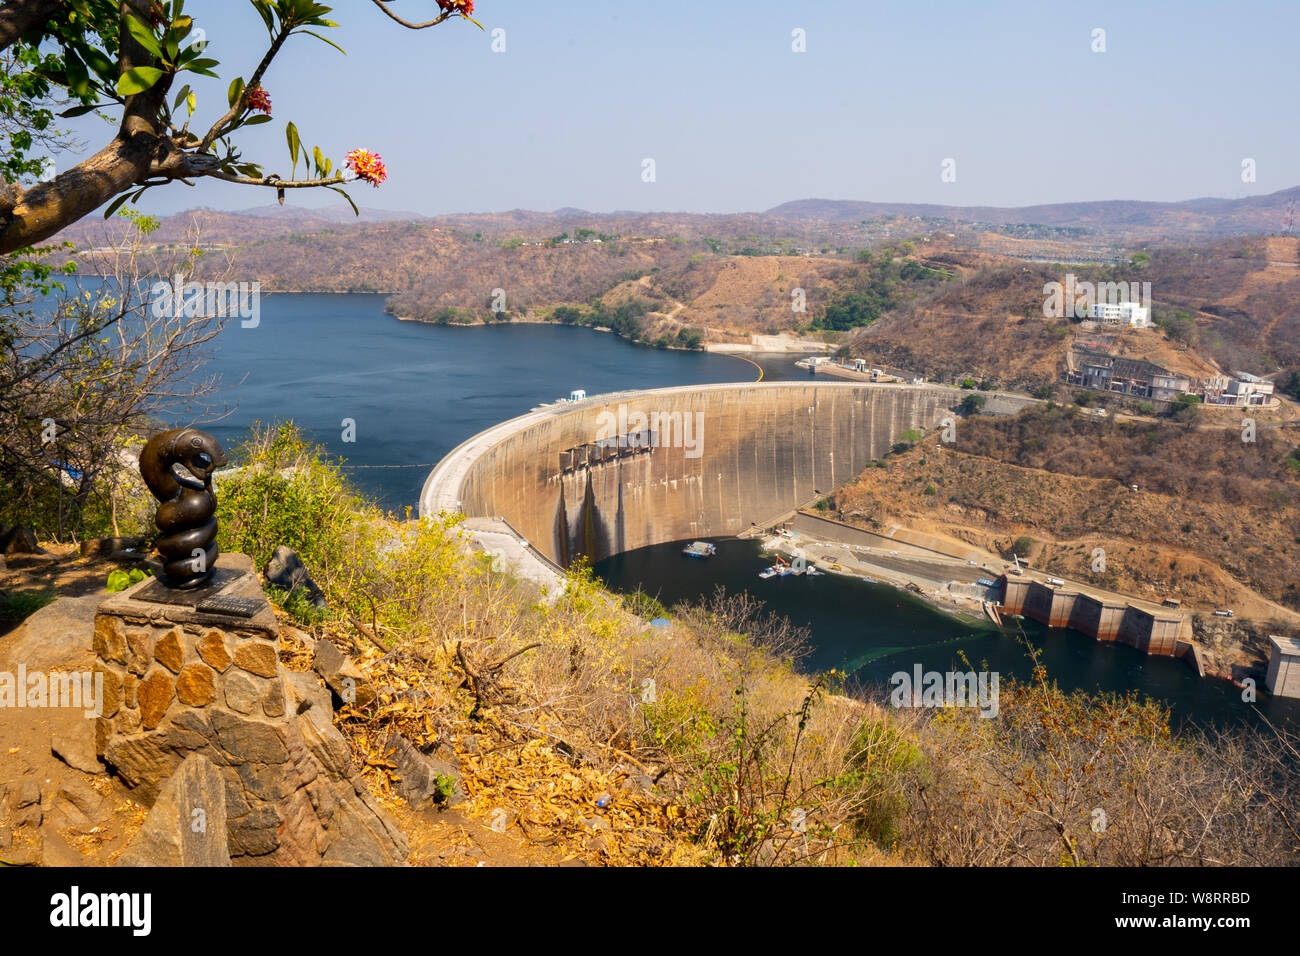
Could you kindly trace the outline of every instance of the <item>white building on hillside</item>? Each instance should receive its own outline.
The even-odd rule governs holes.
[[[1244,406],[1273,404],[1274,382],[1244,372],[1233,372],[1233,376],[1218,375],[1212,376],[1205,380],[1202,390],[1203,398],[1206,404]]]
[[[1153,324],[1150,317],[1150,309],[1135,302],[1121,302],[1113,304],[1105,303],[1092,304],[1089,308],[1088,317],[1100,321],[1102,325],[1125,325],[1135,328],[1150,328]]]
[[[1233,372],[1234,376],[1225,392],[1235,399],[1235,404],[1242,405],[1262,405],[1271,403],[1275,385],[1270,381],[1247,373],[1239,372]]]

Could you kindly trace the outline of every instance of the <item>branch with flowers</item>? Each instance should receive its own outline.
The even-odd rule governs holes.
[[[342,185],[359,180],[379,187],[389,176],[381,156],[365,148],[352,149],[338,166],[316,146],[307,148],[293,122],[284,127],[291,165],[287,177],[243,156],[236,139],[240,130],[272,121],[272,94],[263,81],[275,58],[293,37],[304,34],[345,52],[322,32],[338,26],[327,18],[332,8],[309,0],[249,0],[267,28],[267,48],[246,79],[239,75],[229,83],[226,108],[201,134],[192,128],[200,109],[197,95],[181,74],[218,77],[219,60],[206,55],[207,36],[184,11],[184,0],[65,0],[53,5],[46,0],[11,0],[0,5],[0,51],[42,51],[18,60],[29,65],[26,88],[34,99],[70,98],[77,104],[58,115],[68,117],[121,110],[117,133],[107,145],[76,166],[32,186],[0,178],[0,256],[38,243],[107,202],[105,217],[157,186],[206,178],[275,189],[281,203],[288,189],[325,188],[339,193],[357,210]],[[452,19],[472,20],[473,0],[424,0],[439,12],[426,22],[410,21],[392,12],[386,0],[372,0],[390,19],[409,29],[425,29]],[[12,167],[32,169],[36,158],[19,155]],[[38,103],[24,103],[25,116],[44,108]],[[0,115],[13,107],[0,97]]]

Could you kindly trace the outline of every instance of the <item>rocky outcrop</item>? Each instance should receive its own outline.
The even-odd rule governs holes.
[[[142,826],[118,861],[117,866],[136,867],[148,866],[231,867],[231,859],[229,850],[224,779],[216,766],[202,754],[194,753],[185,759],[164,785]]]
[[[30,671],[50,671],[58,669],[90,669],[93,659],[89,637],[101,595],[91,595],[80,598],[61,598],[34,613],[0,641],[0,656],[9,670],[21,663]]]
[[[330,640],[321,640],[315,645],[313,667],[341,702],[363,708],[369,705],[376,697],[376,689],[364,679],[355,662],[346,656]]]
[[[7,556],[40,554],[44,551],[38,544],[36,536],[32,530],[22,525],[10,527],[0,527],[0,553]]]
[[[290,593],[301,590],[310,604],[320,609],[328,608],[324,594],[312,578],[296,552],[286,546],[280,546],[275,549],[265,571],[266,583]]]
[[[391,733],[385,745],[385,752],[396,767],[397,780],[394,786],[400,796],[414,809],[447,808],[464,802],[460,781],[460,768],[453,752],[447,747],[430,748],[430,752],[423,752],[399,733]]]

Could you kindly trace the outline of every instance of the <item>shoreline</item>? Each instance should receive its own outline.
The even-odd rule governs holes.
[[[774,553],[789,557],[801,556],[824,573],[863,580],[907,592],[941,613],[966,625],[1005,631],[1012,625],[993,621],[987,608],[1004,613],[1002,592],[978,583],[980,579],[998,581],[1006,572],[989,564],[990,556],[972,548],[959,556],[943,549],[931,537],[894,524],[884,533],[867,531],[802,511],[791,514],[780,531],[769,531],[757,536],[764,553]],[[1193,647],[1192,660],[1178,654],[1167,655],[1188,663],[1201,679],[1223,679],[1233,686],[1240,686],[1237,681],[1206,670],[1199,662],[1196,643],[1188,636],[1185,642]],[[1062,629],[1097,642],[1097,636],[1067,626]]]
[[[827,546],[825,542],[809,542],[802,536],[792,540],[774,536],[764,536],[759,540],[762,554],[780,555],[787,558],[802,556],[824,573],[889,587],[907,594],[948,617],[965,625],[995,630],[998,626],[972,604],[964,604],[923,587],[915,577],[858,559],[857,563],[869,569],[872,573],[847,567],[839,561],[833,561],[827,556],[810,556],[805,548]]]
[[[655,344],[630,338],[607,326],[580,325],[543,318],[515,318],[498,321],[477,320],[470,322],[452,322],[440,323],[385,311],[399,321],[425,324],[445,327],[470,329],[516,325],[537,325],[580,329],[605,334],[611,334],[632,345],[662,351],[676,351],[688,353],[711,354],[736,358],[758,366],[743,355],[731,353],[743,351],[759,354],[787,354],[783,352],[772,352],[748,346],[732,349],[714,349],[707,343],[697,348],[689,348],[673,345],[660,346]],[[761,368],[758,381],[762,379]],[[799,354],[796,350],[788,354]]]

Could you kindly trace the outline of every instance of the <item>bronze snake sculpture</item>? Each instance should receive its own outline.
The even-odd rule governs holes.
[[[163,560],[163,582],[175,588],[192,588],[204,583],[212,576],[219,551],[215,541],[217,533],[216,500],[212,490],[212,475],[217,468],[227,463],[227,457],[219,442],[210,435],[192,428],[181,428],[160,433],[149,439],[141,453],[139,462],[141,477],[159,503],[155,523],[163,535],[155,545]]]

